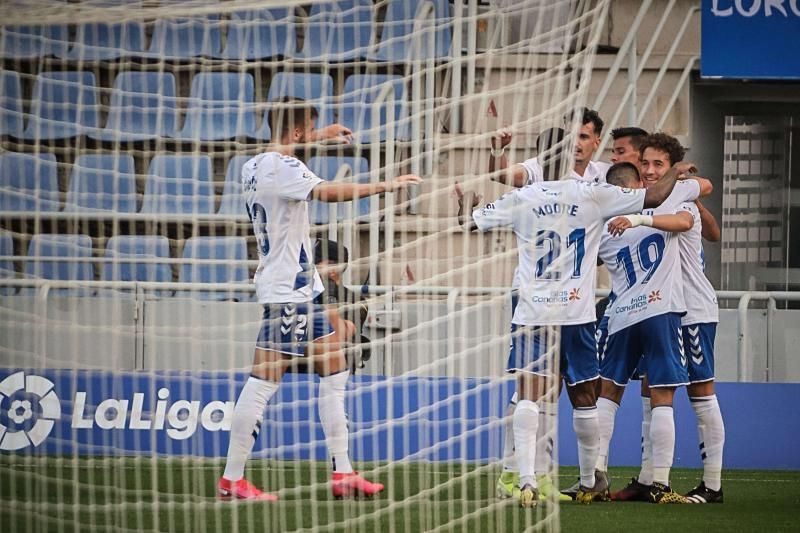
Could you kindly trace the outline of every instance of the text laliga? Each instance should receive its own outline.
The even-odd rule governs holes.
[[[744,17],[753,17],[759,14],[762,10],[763,3],[763,12],[766,17],[773,16],[774,13],[779,14],[786,18],[792,15],[800,18],[800,0],[762,0],[751,0],[747,1],[743,0],[712,0],[711,12],[714,16],[721,17],[728,17],[734,15],[734,9],[740,15]],[[785,5],[789,7],[789,11],[787,12]]]
[[[144,393],[134,393],[129,414],[128,410],[129,400],[109,398],[103,401],[95,408],[94,415],[86,412],[86,392],[76,392],[71,427],[78,429],[90,429],[96,426],[102,429],[122,429],[126,428],[134,430],[163,430],[167,424],[166,432],[169,437],[178,440],[188,439],[196,432],[198,420],[206,431],[229,431],[234,402],[211,401],[200,411],[200,401],[178,400],[167,408],[168,389],[162,387],[158,392],[158,399],[151,419],[143,419]]]

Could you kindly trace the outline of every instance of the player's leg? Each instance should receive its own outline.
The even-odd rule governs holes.
[[[244,468],[260,430],[263,413],[270,398],[277,392],[281,378],[290,364],[293,356],[302,355],[302,348],[295,344],[290,332],[281,333],[281,319],[286,320],[293,315],[294,306],[268,305],[264,307],[261,327],[256,345],[251,373],[238,398],[232,415],[229,445],[224,472],[218,484],[218,495],[223,498],[274,500],[278,497],[262,492],[244,478]]]
[[[519,476],[518,467],[514,450],[513,415],[517,402],[517,396],[516,391],[512,396],[507,406],[505,414],[503,455],[502,460],[502,472],[496,483],[496,497],[503,499],[513,497],[518,486]]]
[[[683,327],[684,346],[688,351],[689,376],[691,383],[687,388],[690,401],[697,418],[700,447],[704,468],[703,479],[699,485],[685,495],[692,503],[723,503],[721,484],[722,457],[725,437],[724,424],[714,386],[714,341],[716,330],[716,323],[688,325]]]
[[[651,403],[649,383],[646,375],[640,375],[640,388],[642,407],[642,431],[641,444],[642,454],[640,474],[637,479],[643,485],[651,485],[653,481],[652,442],[650,435],[650,431],[652,420],[652,407]]]
[[[555,437],[557,426],[558,400],[561,390],[561,382],[558,382],[558,390],[539,400],[539,422],[538,426],[534,469],[536,474],[539,494],[542,499],[549,499],[556,490],[552,476],[554,464],[553,456]],[[574,498],[558,492],[557,496],[560,501],[569,501]]]
[[[669,477],[674,455],[675,439],[675,425],[672,405],[675,391],[678,387],[688,385],[687,361],[682,347],[682,332],[680,326],[680,317],[674,312],[649,318],[641,324],[648,334],[643,340],[646,372],[650,388],[652,414],[650,432],[650,437],[652,442],[653,480],[650,495],[652,503],[688,503],[688,499],[670,490]]]
[[[349,374],[349,369],[343,349],[344,344],[348,338],[349,332],[344,328],[336,331],[331,324],[347,322],[338,318],[338,313],[330,309],[325,311],[320,307],[310,307],[308,323],[312,329],[309,336],[313,339],[308,348],[308,354],[314,365],[314,370],[320,377],[318,404],[318,410],[332,464],[332,490],[334,497],[371,496],[380,492],[385,488],[382,484],[369,482],[353,470],[349,456],[349,431],[345,405],[345,392]]]
[[[595,472],[598,450],[598,415],[596,403],[596,384],[599,377],[599,366],[597,356],[595,333],[595,322],[585,324],[562,327],[561,346],[562,372],[573,408],[573,428],[577,437],[580,478],[580,486],[575,499],[584,503],[608,499],[608,478]]]

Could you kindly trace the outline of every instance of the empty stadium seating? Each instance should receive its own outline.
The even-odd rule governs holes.
[[[98,117],[95,76],[88,71],[41,72],[36,80],[33,91],[30,114],[22,138],[33,140],[51,140],[71,138],[98,127]]]
[[[222,140],[248,136],[252,137],[255,131],[254,90],[254,81],[251,74],[223,73],[214,72],[212,73],[199,73],[193,78],[189,103],[183,128],[175,137],[184,140]]]
[[[214,214],[213,173],[209,156],[175,155],[156,155],[150,162],[143,203],[140,212],[154,214],[170,214],[185,215],[190,214],[205,215]]]
[[[59,55],[65,59],[89,61],[116,59],[122,57],[134,57],[142,55],[145,51],[145,33],[144,24],[137,22],[114,23],[100,22],[77,24],[75,38],[68,50],[64,47],[65,52]]]
[[[20,137],[24,128],[23,119],[22,94],[20,80],[18,73],[11,71],[4,70],[0,72],[0,96],[0,135],[10,135],[16,137]]]
[[[94,280],[94,270],[92,262],[92,239],[87,235],[38,234],[33,236],[30,242],[25,267],[26,278],[41,278],[53,280],[77,280],[81,281]],[[83,289],[52,289],[50,294],[61,295],[91,295],[94,291]],[[40,258],[64,258],[64,261],[40,260]],[[33,289],[29,289],[24,293],[31,293]]]
[[[245,237],[192,237],[186,241],[182,257],[193,262],[181,265],[179,278],[180,282],[217,284],[222,283],[246,283],[249,279],[248,267],[244,262],[247,258],[247,247]],[[237,291],[210,291],[194,290],[187,292],[180,291],[176,296],[190,296],[194,298],[209,300],[226,300],[230,299],[245,300],[250,298],[249,293]],[[212,260],[221,262],[215,264],[205,263],[202,260]],[[234,265],[230,264],[231,261],[243,261]]]
[[[66,46],[68,30],[66,26],[62,25],[39,26],[35,25],[13,26],[9,25],[0,27],[0,56],[15,59],[31,59],[50,55],[62,56],[66,51]]]
[[[172,281],[172,268],[167,262],[150,262],[154,260],[170,258],[169,241],[165,236],[151,236],[123,235],[112,237],[107,244],[104,258],[115,260],[103,264],[102,271],[102,279],[108,281],[170,282]],[[158,290],[148,292],[162,297],[172,295],[171,291]]]
[[[133,156],[129,154],[115,153],[82,155],[76,159],[72,169],[65,205],[65,211],[105,210],[115,213],[135,213],[137,209],[135,173]]]
[[[53,154],[46,153],[35,155],[10,152],[0,154],[0,211],[26,212],[31,214],[60,211],[60,199],[56,159]]]
[[[219,55],[221,48],[221,26],[218,15],[210,15],[205,17],[158,19],[155,23],[150,45],[147,52],[143,55],[161,59],[189,59],[200,56],[213,57]]]
[[[241,217],[246,215],[245,202],[242,192],[241,171],[244,163],[253,156],[248,155],[232,157],[227,166],[225,181],[223,190],[223,194],[218,212],[217,214],[236,217]]]
[[[375,52],[367,55],[368,59],[379,61],[398,62],[406,62],[419,59],[426,59],[432,55],[437,58],[447,58],[450,54],[451,43],[450,14],[450,6],[448,0],[433,0],[435,17],[422,16],[420,30],[428,28],[434,32],[435,45],[434,50],[430,50],[429,42],[430,32],[418,31],[414,37],[415,19],[429,1],[423,0],[389,0],[380,41]]]
[[[305,28],[305,37],[302,50],[292,55],[297,59],[313,61],[347,61],[365,57],[373,36],[374,28],[372,21],[373,6],[371,0],[341,0],[337,2],[313,4]]]
[[[355,74],[346,79],[339,109],[339,122],[352,130],[357,141],[361,143],[367,143],[372,142],[376,131],[381,142],[387,139],[386,129],[388,102],[378,104],[377,109],[373,109],[373,104],[384,88],[387,83],[393,87],[394,101],[395,140],[408,140],[408,115],[406,91],[402,76],[368,74],[362,75]]]
[[[244,11],[234,12],[228,22],[227,43],[224,50],[217,57],[230,60],[252,60],[291,56],[296,49],[295,22],[293,14],[287,8],[277,8],[254,11]]]
[[[177,128],[178,118],[176,95],[176,83],[174,75],[168,72],[121,72],[115,79],[110,101],[108,118],[105,129],[91,132],[90,136],[98,140],[113,141],[135,141],[174,136]]]
[[[10,234],[4,233],[0,233],[0,256],[14,256],[13,240]],[[8,259],[0,259],[0,280],[15,277],[15,270],[13,262]],[[16,289],[12,287],[0,286],[0,295],[11,295],[16,293]]]
[[[350,181],[365,183],[370,181],[368,162],[364,158],[344,157],[324,157],[312,157],[308,163],[309,169],[321,178],[330,181],[334,180],[342,169],[344,172],[343,177]],[[333,204],[311,200],[309,207],[309,216],[311,224],[328,224],[332,204],[339,221],[348,217],[348,211],[354,217],[363,216],[369,212],[370,198],[363,198],[356,201],[354,210],[350,211],[348,206],[351,202]]]

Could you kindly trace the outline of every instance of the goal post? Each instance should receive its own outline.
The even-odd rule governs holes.
[[[335,531],[560,530],[558,499],[553,495],[534,510],[519,510],[517,501],[495,497],[515,382],[504,372],[511,335],[511,288],[518,255],[512,231],[468,232],[459,225],[456,190],[475,192],[487,203],[511,190],[489,173],[489,147],[498,129],[512,133],[507,160],[515,164],[535,156],[537,135],[550,126],[578,130],[563,119],[587,105],[596,50],[608,9],[608,0],[494,0],[201,1],[34,1],[5,3],[0,44],[2,103],[0,107],[0,423],[0,525],[5,530]],[[317,410],[318,377],[303,371],[288,373],[266,409],[246,471],[247,479],[281,498],[272,504],[217,501],[215,487],[224,467],[234,405],[250,370],[262,312],[252,283],[260,247],[242,197],[242,165],[275,143],[267,116],[276,105],[297,106],[299,98],[314,105],[319,136],[296,153],[312,173],[326,181],[375,183],[413,172],[424,181],[406,191],[333,204],[308,201],[311,234],[331,301],[358,330],[346,349],[351,374],[346,391],[350,455],[358,472],[387,486],[383,493],[369,501],[338,501],[331,496],[329,456]],[[559,487],[559,427],[554,415],[539,432],[552,442],[551,480]],[[545,357],[558,361],[557,341],[551,341]],[[348,135],[329,136],[333,123],[347,127]]]

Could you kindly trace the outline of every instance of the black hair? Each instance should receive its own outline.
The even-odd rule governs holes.
[[[629,162],[620,162],[611,166],[606,173],[606,179],[607,183],[621,187],[630,187],[636,184],[640,179],[639,171],[636,166]]]
[[[640,150],[643,141],[648,135],[647,131],[638,127],[622,127],[611,130],[611,136],[614,141],[622,138],[629,137],[632,147],[636,150]]]
[[[644,139],[639,152],[643,154],[646,148],[652,148],[667,153],[670,159],[670,166],[683,161],[685,154],[685,149],[676,138],[664,133],[655,133],[649,135]]]
[[[304,99],[292,97],[282,97],[281,99],[273,103],[267,113],[267,120],[270,127],[273,139],[278,141],[297,127],[305,127],[305,124],[308,119],[315,119],[319,116],[315,107],[305,103]]]
[[[331,240],[320,238],[314,242],[313,255],[314,263],[317,264],[322,261],[327,261],[331,263],[342,263],[347,264],[349,257],[348,249],[343,245]]]

